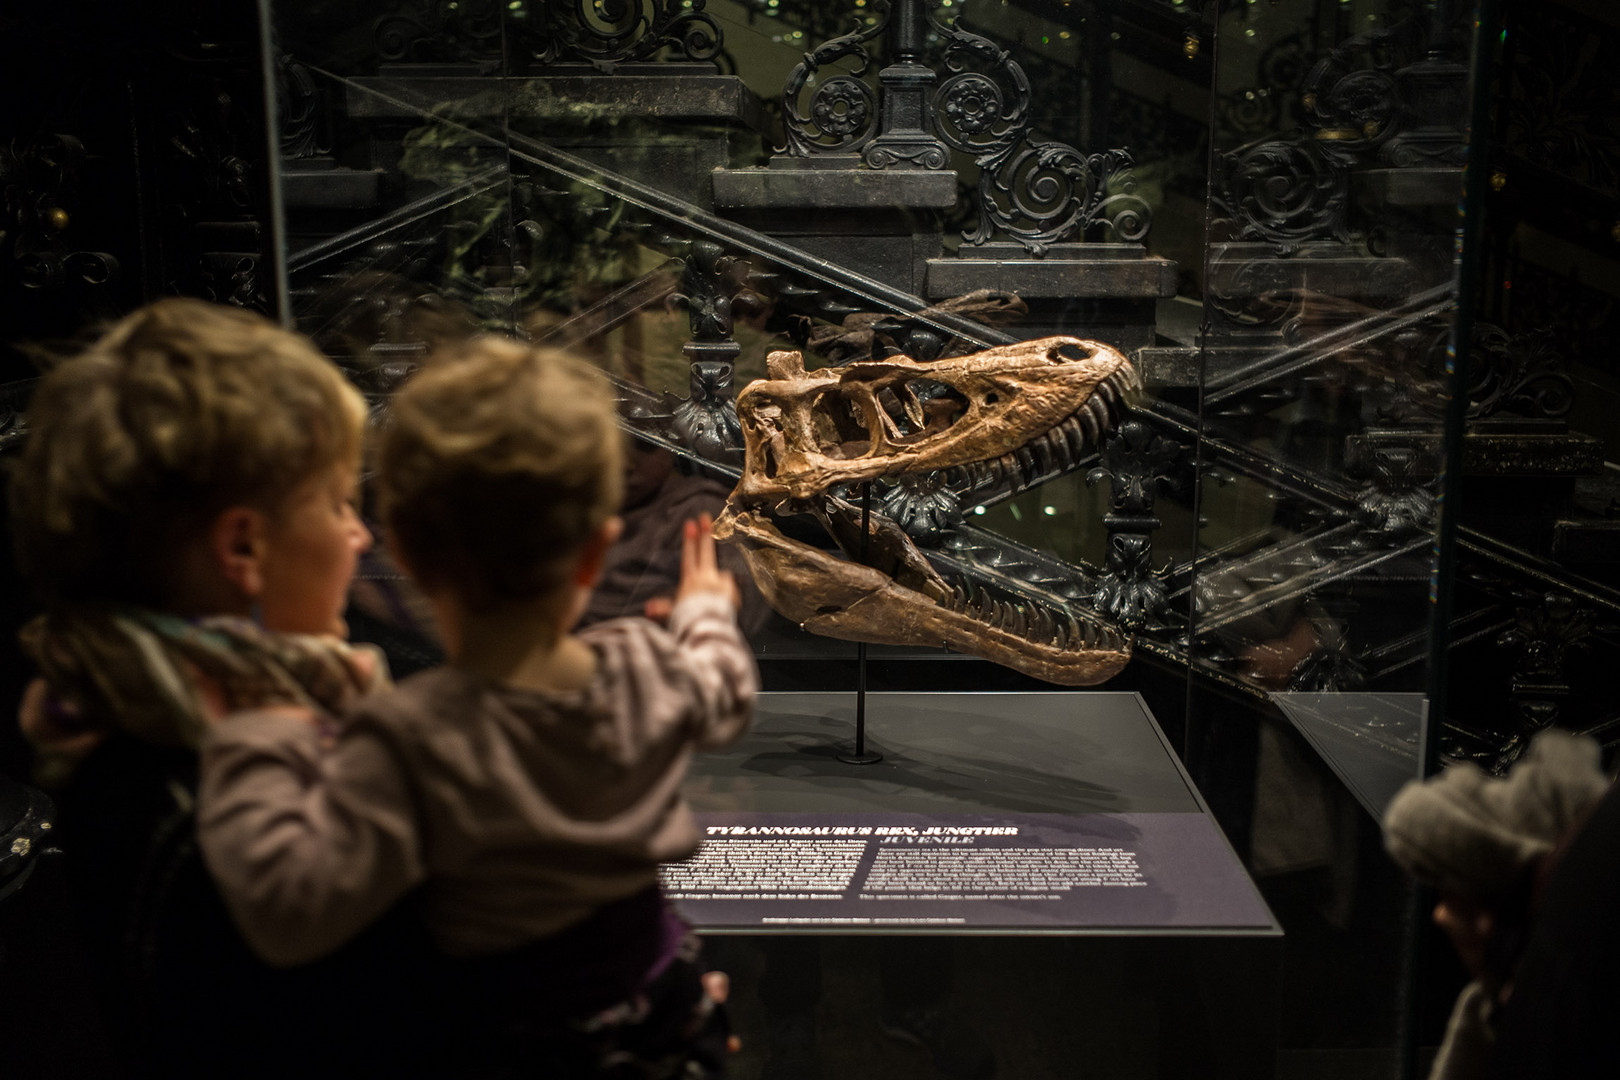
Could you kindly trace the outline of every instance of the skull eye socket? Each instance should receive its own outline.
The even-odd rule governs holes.
[[[1090,359],[1095,356],[1095,350],[1083,350],[1077,342],[1066,342],[1048,351],[1047,358],[1051,362],[1056,363],[1075,362]]]
[[[822,453],[832,458],[851,458],[864,455],[871,446],[871,435],[857,407],[836,388],[830,388],[819,394],[813,403],[810,413],[814,437]]]

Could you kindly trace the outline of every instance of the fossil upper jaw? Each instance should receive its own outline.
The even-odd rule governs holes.
[[[813,632],[856,641],[937,646],[982,657],[1056,684],[1093,685],[1116,674],[1130,658],[1130,643],[1124,633],[1087,611],[1034,601],[1004,589],[995,594],[970,580],[948,582],[898,525],[880,514],[866,513],[837,496],[868,480],[927,472],[941,473],[956,488],[992,486],[1006,478],[1064,471],[1078,463],[1113,425],[1128,395],[1140,384],[1125,357],[1106,345],[1072,338],[1048,338],[927,364],[900,357],[807,373],[798,354],[772,353],[769,378],[752,384],[737,398],[746,451],[744,474],[716,525],[716,536],[741,546],[755,581],[775,610]],[[848,559],[789,538],[769,519],[775,514],[811,514],[820,520]]]
[[[923,363],[902,356],[806,372],[798,352],[775,352],[767,358],[769,378],[749,384],[736,401],[748,460],[736,495],[753,505],[780,498],[806,498],[835,487],[901,474],[940,470],[993,460],[1005,452],[1032,445],[1072,417],[1077,435],[1099,422],[1103,411],[1084,407],[1096,393],[1110,409],[1137,384],[1134,371],[1120,352],[1100,343],[1063,336],[1004,346],[973,355]]]

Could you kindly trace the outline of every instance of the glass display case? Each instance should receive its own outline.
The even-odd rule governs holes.
[[[1461,974],[1423,934],[1419,899],[1379,850],[1377,821],[1395,788],[1446,758],[1504,768],[1568,700],[1576,645],[1604,647],[1614,592],[1586,570],[1607,558],[1604,446],[1569,422],[1574,383],[1524,352],[1523,328],[1473,321],[1474,288],[1521,254],[1476,229],[1485,181],[1463,168],[1485,135],[1479,13],[1461,0],[597,0],[593,3],[267,0],[265,74],[275,133],[275,304],[386,408],[389,394],[439,342],[479,329],[585,354],[613,378],[633,453],[628,539],[589,617],[633,612],[674,583],[673,530],[692,512],[713,512],[747,592],[743,618],[771,693],[746,746],[697,766],[692,795],[713,836],[708,863],[667,883],[739,979],[740,1076],[785,1075],[783,1039],[834,1077],[950,1074],[936,1035],[911,1052],[876,1033],[905,1007],[905,982],[954,987],[949,1006],[996,1056],[1005,1075],[1066,1075],[1078,1061],[1114,1076],[1409,1076]],[[379,554],[351,620],[408,670],[436,656]],[[973,841],[914,866],[893,851],[929,837]],[[1501,110],[1495,122],[1528,159],[1535,141]],[[1520,655],[1510,687],[1487,643]],[[1573,725],[1608,732],[1609,713]]]
[[[491,329],[584,354],[614,381],[631,446],[626,537],[586,618],[639,611],[677,578],[671,533],[692,513],[717,514],[767,691],[757,727],[734,752],[699,758],[689,783],[711,843],[667,883],[736,981],[742,1077],[974,1074],[1020,1075],[1419,1076],[1464,974],[1417,892],[1384,854],[1377,820],[1397,787],[1451,762],[1504,773],[1550,725],[1620,744],[1612,673],[1620,661],[1620,377],[1620,87],[1605,67],[1620,45],[1620,7],[1600,0],[667,0],[162,0],[140,5],[54,4],[0,16],[0,307],[0,455],[22,446],[39,354],[161,295],[199,296],[285,318],[345,366],[385,423],[391,394],[440,342]],[[16,790],[3,797],[0,934],[16,1004],[75,999],[43,811]],[[347,620],[404,675],[442,659],[420,602],[382,551],[371,552]],[[31,1031],[38,1060],[99,1054],[93,1009],[67,1008],[82,1024]],[[29,583],[12,567],[1,621],[16,629],[35,613]],[[15,726],[0,736],[0,774],[27,777],[31,752]],[[16,700],[32,670],[15,652],[0,677]]]

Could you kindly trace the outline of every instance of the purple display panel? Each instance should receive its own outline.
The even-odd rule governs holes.
[[[707,839],[693,860],[664,867],[664,888],[684,916],[700,929],[790,932],[882,930],[1132,932],[1213,930],[1275,932],[1275,922],[1224,839],[1206,814],[1195,812],[987,815],[848,814],[712,812],[698,815]]]

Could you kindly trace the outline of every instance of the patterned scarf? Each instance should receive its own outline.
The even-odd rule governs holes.
[[[39,782],[57,785],[104,736],[118,729],[149,743],[196,748],[209,724],[234,710],[281,705],[304,707],[328,716],[342,716],[363,693],[388,685],[387,665],[380,652],[367,646],[351,646],[330,637],[274,633],[241,616],[217,616],[194,620],[148,610],[86,608],[39,617],[22,629],[23,649],[38,663],[49,691],[39,715],[21,717],[25,731],[39,753]]]

